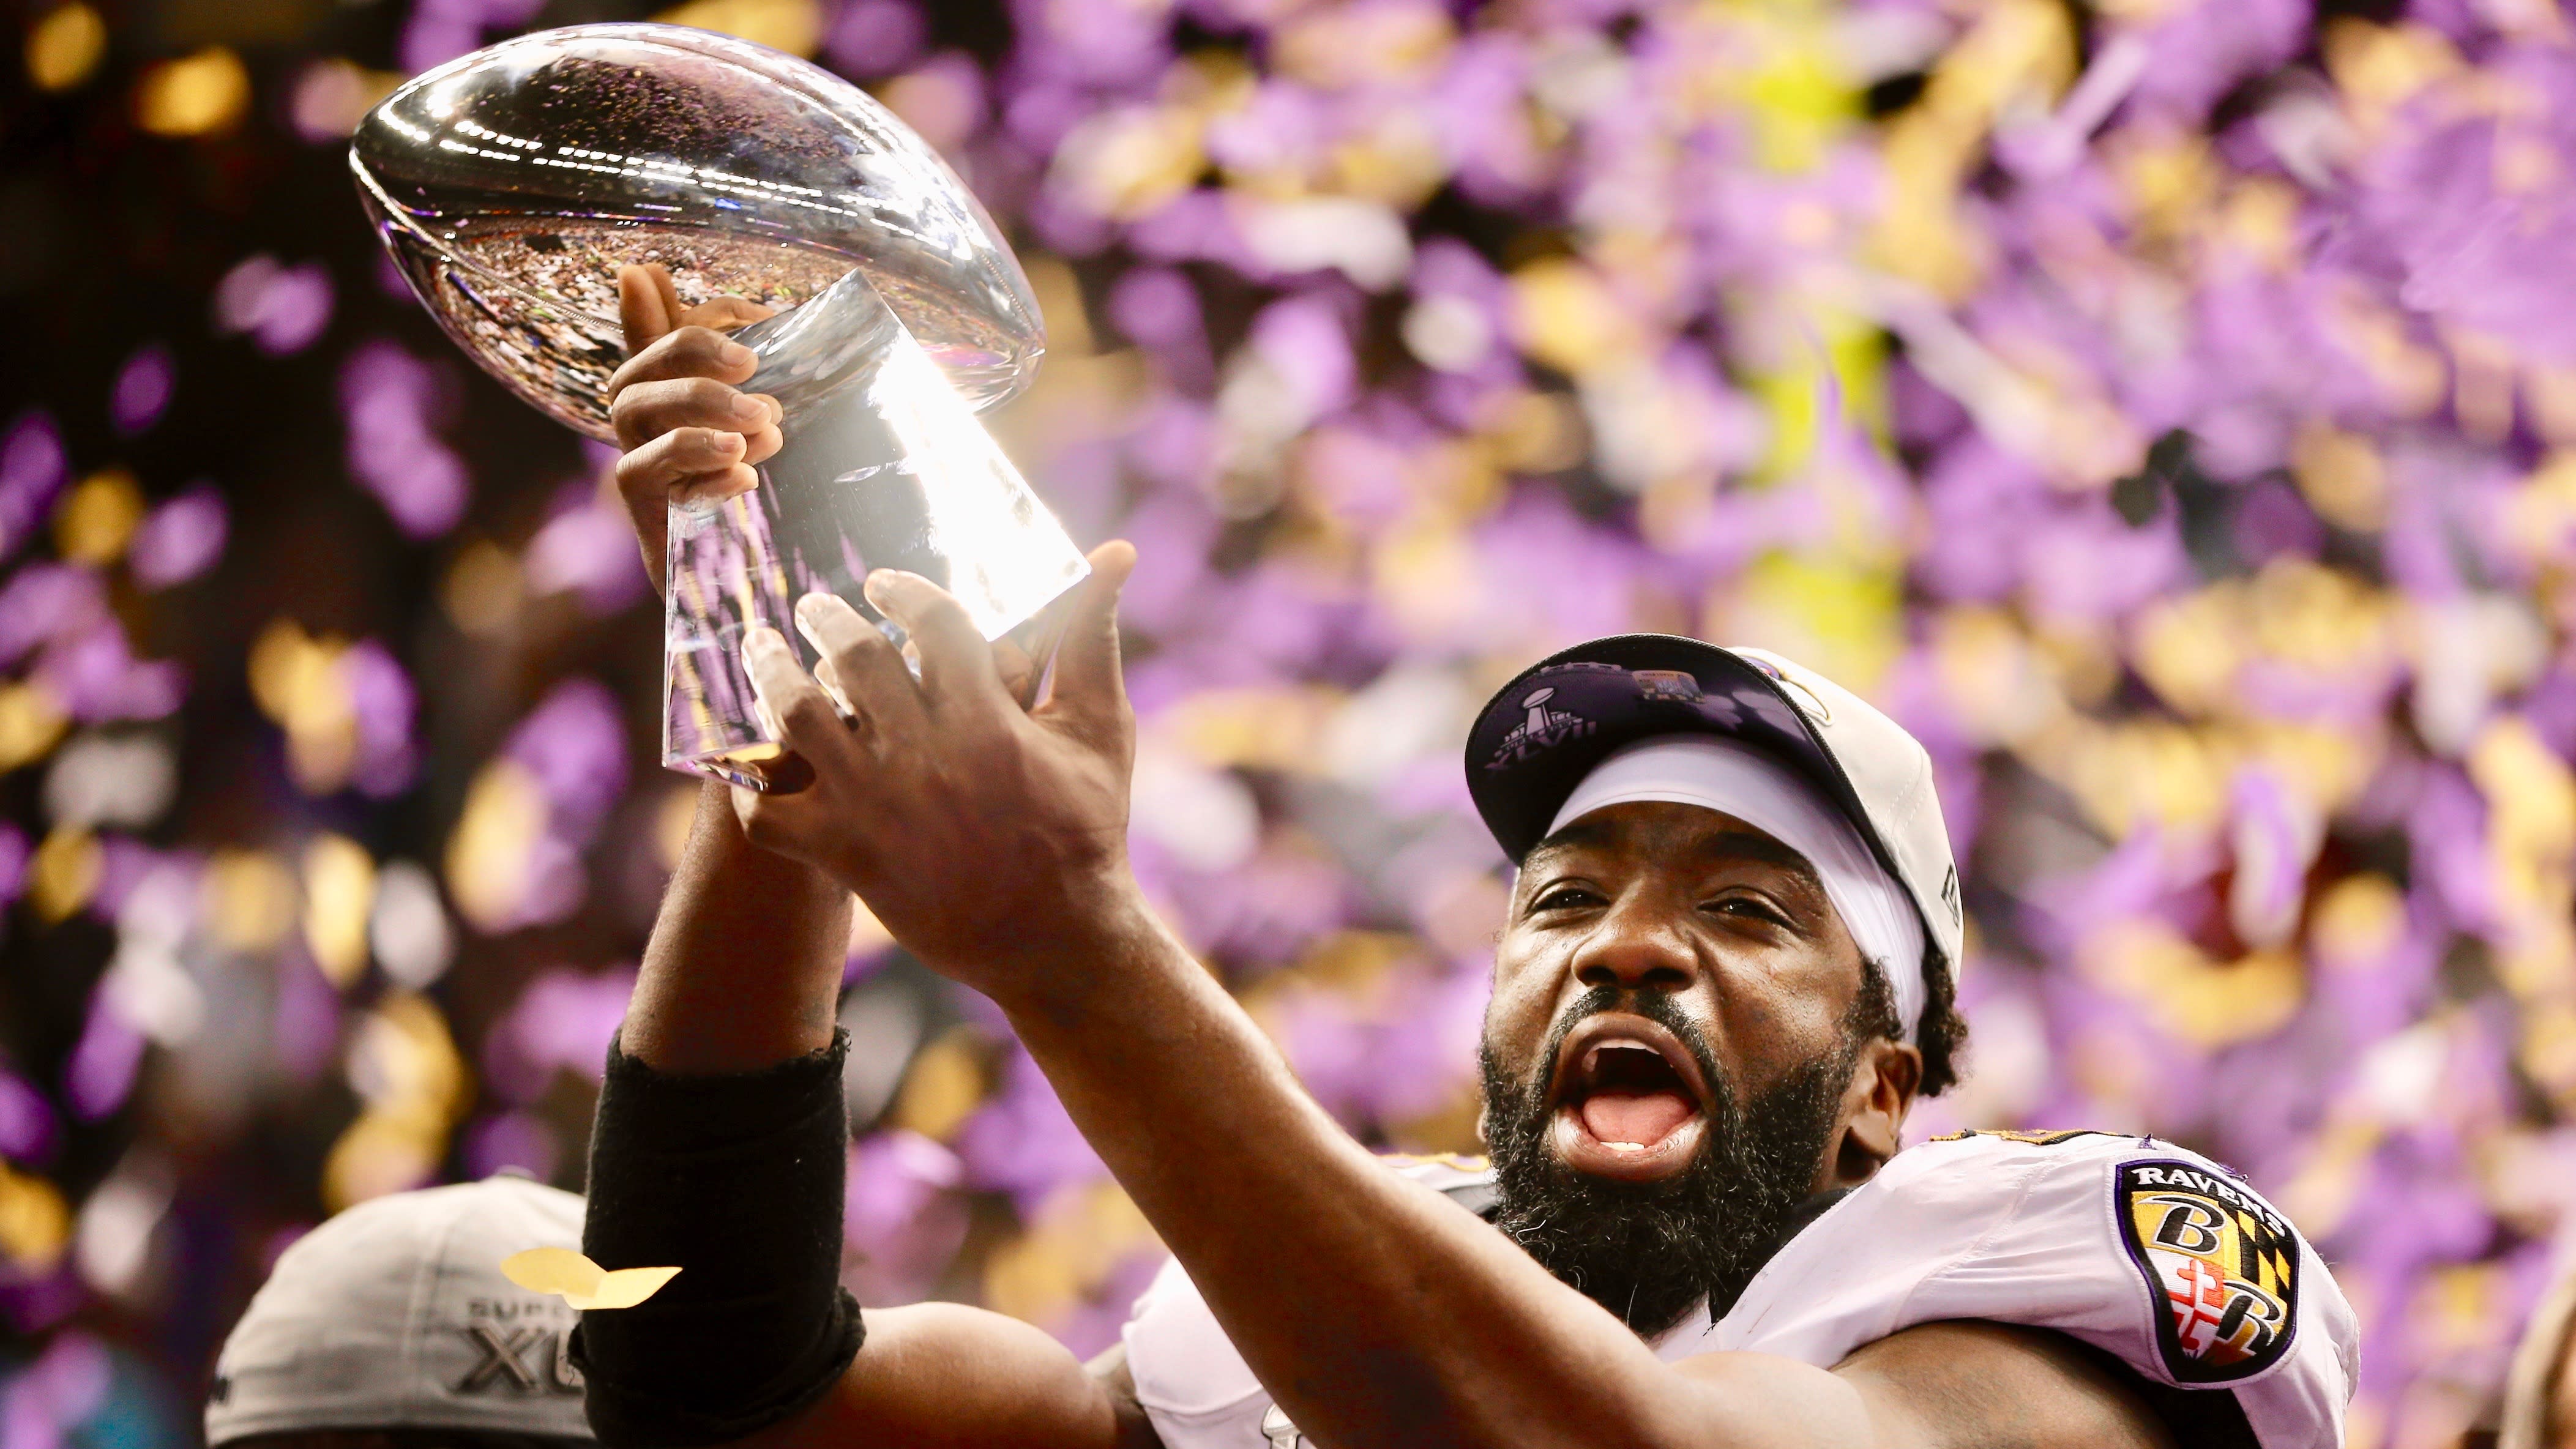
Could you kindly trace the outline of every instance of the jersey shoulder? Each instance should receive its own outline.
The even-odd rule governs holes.
[[[2093,1131],[2016,1132],[1980,1131],[1933,1139],[1896,1160],[1915,1159],[1888,1184],[1898,1196],[1920,1195],[1948,1180],[1987,1181],[2017,1197],[1980,1253],[2079,1254],[2126,1263],[2150,1308],[2159,1376],[2183,1387],[2233,1384],[2261,1376],[2285,1362],[2297,1345],[2309,1295],[2341,1299],[2324,1268],[2292,1223],[2236,1172],[2188,1148],[2151,1138]]]
[[[1787,1244],[1718,1328],[1713,1347],[1775,1351],[1824,1362],[1915,1324],[1962,1317],[2057,1330],[2112,1355],[2151,1382],[2183,1390],[2231,1390],[2265,1449],[2335,1445],[2354,1378],[2356,1323],[2325,1266],[2291,1223],[2240,1177],[2202,1155],[2168,1142],[2112,1132],[1964,1132],[1908,1148]]]

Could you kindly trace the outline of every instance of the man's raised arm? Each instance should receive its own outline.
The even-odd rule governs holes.
[[[846,1135],[834,1017],[850,920],[849,893],[823,872],[752,845],[720,785],[702,790],[688,845],[667,891],[613,1058],[595,1135],[585,1247],[608,1268],[674,1263],[684,1271],[646,1306],[587,1315],[581,1337],[594,1427],[608,1449],[690,1449],[726,1443],[842,1449],[855,1445],[1116,1449],[1148,1442],[1131,1402],[1041,1331],[999,1315],[931,1303],[858,1315],[837,1285]],[[766,313],[730,298],[683,312],[666,272],[628,267],[619,280],[631,359],[610,384],[623,455],[617,478],[657,591],[664,587],[664,522],[671,498],[730,496],[758,483],[752,467],[779,447],[775,402],[739,393],[754,359],[720,332]]]

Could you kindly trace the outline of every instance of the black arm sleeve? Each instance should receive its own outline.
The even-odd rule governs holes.
[[[676,1265],[683,1270],[649,1301],[631,1309],[586,1312],[575,1334],[571,1355],[585,1376],[587,1418],[607,1449],[695,1449],[736,1440],[798,1412],[818,1399],[851,1364],[865,1332],[857,1305],[839,1285],[848,1132],[841,1083],[846,1037],[838,1034],[829,1048],[757,1073],[700,1077],[659,1074],[611,1045],[591,1145],[584,1249],[603,1268]]]

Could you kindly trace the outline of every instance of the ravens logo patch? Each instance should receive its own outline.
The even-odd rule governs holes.
[[[2177,1160],[2124,1163],[2118,1170],[2114,1207],[2125,1245],[2157,1303],[2157,1338],[2167,1371],[2181,1384],[2225,1384],[2252,1377],[2282,1359],[2295,1332],[2300,1248],[2291,1226],[2255,1194],[2216,1171]]]

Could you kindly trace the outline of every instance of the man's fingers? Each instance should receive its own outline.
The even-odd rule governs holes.
[[[659,296],[663,312],[677,325],[681,317],[683,305],[674,280],[666,266],[658,263],[649,263],[647,267],[648,276],[653,283]]]
[[[612,402],[627,388],[635,383],[678,378],[711,378],[730,385],[746,381],[757,369],[757,356],[751,349],[728,339],[723,333],[704,326],[682,326],[636,352],[610,376],[602,391]]]
[[[677,323],[676,293],[664,268],[658,264],[621,266],[617,273],[620,315],[626,349],[631,357],[669,333]]]
[[[1123,737],[1127,716],[1116,614],[1120,594],[1137,561],[1134,546],[1123,540],[1114,540],[1095,548],[1089,556],[1092,572],[1076,589],[1045,713],[1060,717],[1101,741]]]
[[[868,600],[905,630],[920,658],[922,690],[933,711],[970,702],[1009,704],[986,642],[954,597],[928,580],[901,570],[879,569],[869,576],[864,587]]]
[[[629,514],[648,572],[658,594],[666,591],[668,507],[673,503],[720,501],[757,487],[758,475],[752,467],[738,461],[725,464],[721,444],[705,448],[717,460],[701,468],[688,445],[693,435],[704,436],[702,429],[671,434],[619,458],[615,474],[619,495]],[[737,434],[714,434],[715,439],[729,440],[738,450],[743,441]]]
[[[740,434],[695,428],[672,431],[620,456],[615,470],[619,490],[641,528],[647,510],[658,515],[674,490],[693,486],[712,475],[729,475],[735,467],[744,465],[746,441]]]
[[[673,498],[691,499],[708,495],[703,485],[716,480],[732,485],[736,471],[742,476],[736,492],[757,484],[757,473],[739,462],[745,440],[739,435],[692,428],[669,434],[620,456],[613,471],[618,492],[630,518],[648,574],[658,594],[667,592],[667,507]]]
[[[717,502],[751,491],[759,485],[758,473],[748,465],[737,464],[729,469],[697,475],[672,486],[668,494],[667,503],[686,505]]]
[[[883,738],[907,728],[922,716],[921,696],[898,650],[883,632],[837,595],[817,592],[803,597],[796,606],[797,627],[830,667],[834,681],[851,707]]]
[[[767,851],[822,868],[829,866],[812,852],[814,838],[829,829],[830,815],[817,811],[812,801],[813,772],[792,754],[780,762],[780,768],[803,779],[790,778],[759,791],[736,784],[729,792],[737,819],[751,843]]]
[[[1035,703],[1032,693],[1039,683],[1039,661],[1031,656],[1028,650],[1010,635],[991,641],[990,649],[996,674],[1008,695],[1025,703]]]
[[[697,474],[725,470],[746,460],[747,439],[741,433],[709,428],[689,427],[672,430],[624,456],[634,459],[639,473],[669,487]]]
[[[769,316],[773,310],[739,298],[721,297],[684,311],[669,271],[659,264],[621,266],[618,273],[620,316],[630,357],[608,381],[606,393],[620,445],[629,450],[617,463],[616,480],[657,593],[665,588],[666,514],[671,501],[695,502],[732,497],[757,485],[754,466],[780,451],[783,412],[774,399],[739,394],[732,385],[747,380],[758,368],[755,354],[724,336],[723,331]]]
[[[631,448],[676,429],[693,427],[719,429],[749,436],[777,430],[783,414],[775,400],[763,394],[742,393],[722,382],[701,376],[631,384],[611,404],[610,415],[622,445]]]
[[[775,629],[765,624],[754,626],[745,633],[741,657],[761,709],[774,725],[781,744],[812,761],[827,760],[849,748],[848,730],[820,685],[801,667],[792,648]]]
[[[728,296],[720,296],[681,312],[678,317],[679,326],[688,327],[701,327],[729,331],[775,315],[775,309],[743,298]]]

